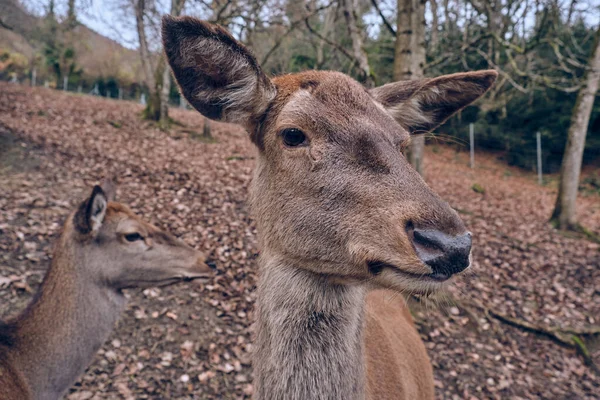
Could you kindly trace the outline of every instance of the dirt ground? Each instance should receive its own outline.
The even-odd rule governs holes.
[[[21,310],[30,301],[50,261],[51,245],[68,213],[96,182],[108,175],[116,175],[119,183],[118,199],[132,206],[135,211],[217,259],[218,275],[207,284],[187,283],[166,288],[127,292],[131,300],[117,327],[86,372],[68,394],[68,399],[182,399],[249,398],[252,392],[251,346],[258,249],[254,224],[248,214],[247,193],[256,153],[243,131],[235,126],[213,123],[214,143],[200,140],[203,118],[195,112],[173,108],[171,115],[179,124],[166,133],[140,119],[141,105],[0,83],[0,316],[4,318]],[[556,193],[555,185],[538,186],[533,175],[497,162],[493,156],[477,153],[477,169],[468,169],[468,154],[435,144],[428,147],[425,168],[426,181],[459,212],[474,235],[474,269],[436,299],[413,304],[418,327],[434,365],[437,395],[440,399],[534,398],[553,399],[600,399],[600,377],[574,348],[563,346],[545,336],[503,323],[497,316],[524,321],[544,329],[587,330],[600,325],[600,246],[586,239],[557,232],[547,223]],[[591,231],[600,232],[600,196],[584,192],[579,200],[579,218]],[[599,335],[581,335],[592,360],[600,366]],[[482,194],[471,189],[476,182],[485,190]]]

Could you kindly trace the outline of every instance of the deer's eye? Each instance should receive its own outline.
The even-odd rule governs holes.
[[[124,236],[127,241],[130,242],[134,242],[139,240],[143,240],[143,236],[138,233],[129,233],[131,234],[127,234]]]
[[[289,147],[296,147],[307,144],[307,139],[305,134],[301,130],[294,128],[290,128],[288,129],[284,129],[281,133],[282,139],[284,144]]]

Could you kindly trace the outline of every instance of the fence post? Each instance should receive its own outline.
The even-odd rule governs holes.
[[[473,123],[469,123],[470,146],[470,168],[474,168],[474,128]]]
[[[32,87],[36,86],[36,82],[37,74],[36,68],[33,68],[32,72],[31,85]]]
[[[118,99],[120,100],[124,99],[123,98],[122,88],[120,86],[118,89]]]
[[[538,184],[541,185],[543,184],[542,167],[542,159],[541,140],[541,136],[540,131],[536,132],[537,150],[537,164],[538,180]]]
[[[140,99],[140,104],[145,105],[146,105],[146,102],[145,93],[142,93]]]
[[[83,89],[81,84],[79,84],[77,91],[78,93],[82,93],[82,91]]]
[[[63,90],[66,91],[68,90],[68,76],[65,76],[63,80]]]
[[[44,83],[44,87],[47,88],[49,88],[49,82],[46,80]]]

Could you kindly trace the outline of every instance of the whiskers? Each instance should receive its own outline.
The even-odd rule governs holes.
[[[441,143],[446,144],[454,144],[461,147],[467,147],[467,141],[456,137],[445,134],[433,134],[432,132],[422,131],[416,131],[411,134],[416,135],[424,137],[427,140],[433,140],[437,144]],[[412,139],[414,136],[411,136]]]

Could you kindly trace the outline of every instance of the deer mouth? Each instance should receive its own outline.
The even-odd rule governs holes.
[[[211,273],[196,273],[192,274],[185,274],[177,276],[173,276],[165,279],[159,280],[150,280],[140,283],[140,286],[145,287],[162,287],[171,286],[179,283],[192,281],[200,283],[207,283],[211,277]]]
[[[180,281],[187,282],[194,281],[202,283],[206,283],[213,275],[212,273],[194,273],[192,274],[186,274],[180,277],[179,278]]]
[[[186,277],[181,278],[180,282],[193,282],[205,284],[205,283],[209,282],[209,281],[211,277],[207,274],[206,276],[202,276]]]
[[[384,269],[388,269],[394,273],[394,274],[403,276],[403,277],[418,281],[422,281],[431,282],[441,283],[446,281],[451,278],[451,275],[444,273],[435,273],[419,274],[408,272],[403,270],[397,266],[378,260],[368,261],[367,264],[370,273],[375,276],[380,275]]]

